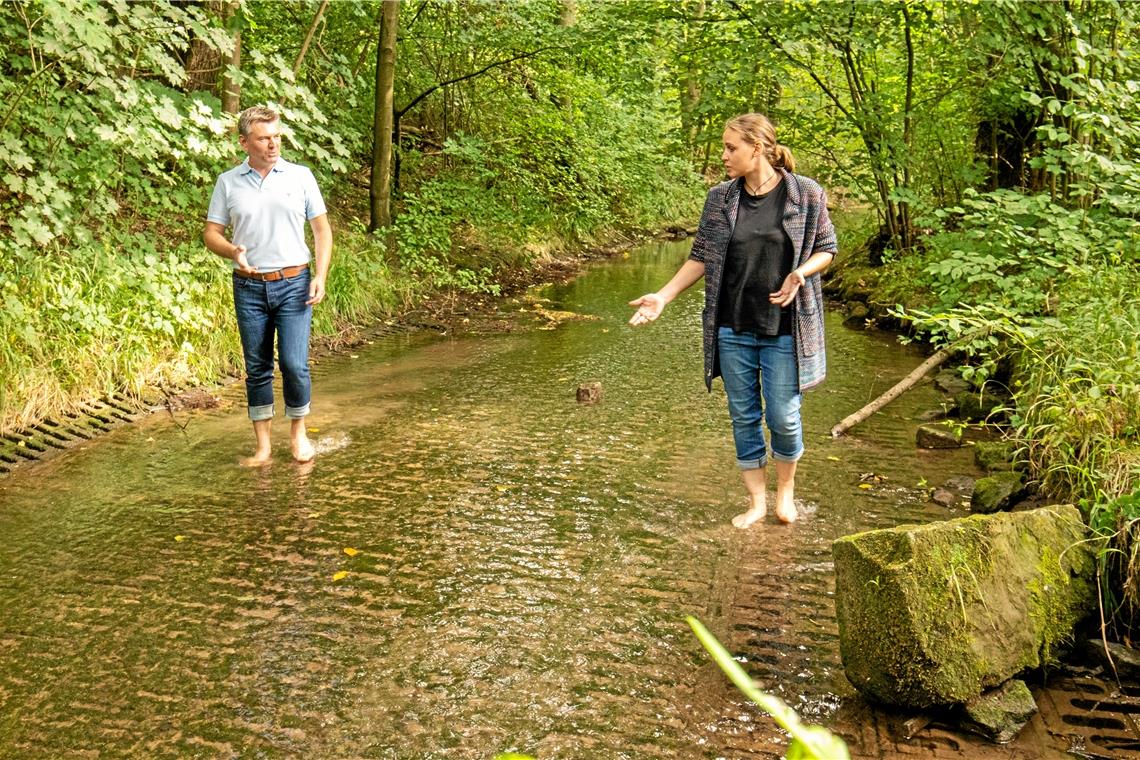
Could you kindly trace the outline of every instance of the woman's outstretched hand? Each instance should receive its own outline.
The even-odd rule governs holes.
[[[784,280],[779,291],[771,293],[769,297],[770,303],[784,307],[788,306],[793,302],[798,291],[806,282],[804,276],[794,269]]]
[[[636,326],[646,324],[657,319],[666,305],[663,297],[656,293],[649,293],[629,302],[629,306],[638,307],[636,312],[629,321],[629,325]]]

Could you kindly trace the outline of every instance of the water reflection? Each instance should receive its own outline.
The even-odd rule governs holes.
[[[913,449],[913,415],[937,402],[931,390],[919,388],[846,440],[826,437],[831,425],[904,375],[919,360],[884,336],[850,331],[829,319],[830,381],[805,400],[806,456],[797,481],[804,521],[739,533],[727,525],[742,503],[722,391],[706,394],[700,378],[699,292],[687,293],[649,330],[630,331],[626,301],[666,280],[688,249],[686,243],[654,246],[539,293],[553,308],[595,315],[598,320],[471,338],[405,337],[379,341],[352,358],[326,359],[316,368],[313,423],[322,455],[305,467],[287,461],[286,425],[279,425],[275,463],[249,471],[232,466],[249,436],[240,409],[195,414],[183,432],[161,416],[10,478],[0,486],[0,747],[5,758],[100,752],[109,756],[483,757],[509,747],[547,757],[694,757],[781,746],[782,737],[733,694],[690,636],[681,616],[695,613],[741,657],[754,677],[814,719],[828,720],[850,692],[839,665],[831,591],[830,540],[850,531],[946,516],[915,485],[971,469],[965,452],[929,456]],[[583,381],[602,381],[606,398],[597,406],[578,406],[574,390]],[[884,476],[870,489],[858,488],[867,472]]]

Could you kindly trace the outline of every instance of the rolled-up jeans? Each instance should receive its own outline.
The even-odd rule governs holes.
[[[274,369],[274,340],[275,334],[282,375],[286,418],[302,418],[309,414],[311,389],[308,355],[312,308],[305,303],[309,298],[310,272],[306,269],[294,277],[271,281],[253,280],[233,274],[233,293],[246,370],[246,387],[249,418],[254,421],[273,419],[274,413],[273,373]]]
[[[762,421],[766,421],[771,439],[772,459],[794,463],[803,455],[802,430],[800,411],[802,395],[799,390],[798,375],[792,335],[761,336],[722,326],[718,330],[718,354],[731,419],[738,466],[742,469],[755,469],[765,466],[768,458]]]

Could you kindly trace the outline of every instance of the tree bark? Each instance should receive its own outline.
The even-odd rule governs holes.
[[[392,224],[391,204],[391,169],[394,132],[394,81],[396,58],[397,29],[399,16],[399,0],[383,0],[383,4],[378,35],[373,134],[373,161],[371,173],[370,200],[370,233]]]
[[[293,66],[293,70],[294,74],[298,73],[317,30],[323,17],[323,15],[328,5],[328,0],[322,0],[321,4],[318,9],[315,15]]]
[[[223,77],[222,108],[225,113],[236,114],[240,111],[240,83],[229,75],[228,71]],[[241,65],[241,31],[240,27],[234,30],[233,38],[234,46],[228,62],[233,69],[240,71]],[[227,12],[230,17],[238,8],[238,3],[234,2],[230,3]]]

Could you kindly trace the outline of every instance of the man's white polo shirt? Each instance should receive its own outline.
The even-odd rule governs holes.
[[[220,175],[213,191],[207,215],[208,221],[232,228],[232,243],[246,247],[248,264],[263,272],[309,263],[311,255],[305,240],[305,222],[326,213],[326,207],[312,172],[306,167],[279,159],[264,179],[246,161]]]

